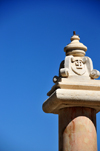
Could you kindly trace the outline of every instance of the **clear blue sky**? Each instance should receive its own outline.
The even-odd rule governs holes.
[[[94,68],[100,70],[100,4],[99,0],[83,0],[79,1],[75,0],[61,0],[38,1],[22,0],[17,1],[7,0],[8,1],[2,0],[0,2],[0,151],[58,151],[58,116],[51,114],[47,114],[42,111],[42,106],[43,102],[47,99],[46,93],[50,90],[53,85],[52,79],[54,75],[58,75],[58,71],[60,63],[64,58],[65,56],[63,49],[69,42],[74,30],[76,31],[76,34],[80,35],[80,41],[85,44],[88,48],[86,55],[92,58],[94,64]],[[98,151],[100,151],[100,112],[97,115],[97,123],[98,145]]]

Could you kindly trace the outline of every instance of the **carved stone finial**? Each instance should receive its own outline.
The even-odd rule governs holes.
[[[80,39],[78,35],[77,36],[75,31],[73,31],[73,35],[74,34],[71,38],[71,43],[68,44],[64,49],[65,53],[66,51],[66,56],[64,61],[63,63],[63,67],[60,66],[59,75],[60,77],[65,78],[71,78],[75,79],[80,77],[80,76],[85,79],[87,78],[88,79],[94,79],[99,77],[100,76],[100,72],[98,70],[94,70],[93,68],[92,61],[90,58],[85,56],[85,52],[87,49],[87,47],[78,41],[80,40]]]
[[[78,35],[77,36],[75,31],[73,31],[73,36],[71,38],[71,43],[70,43],[67,45],[66,46],[64,49],[65,53],[66,51],[66,56],[71,55],[76,56],[79,57],[77,56],[83,57],[84,56],[86,51],[87,51],[87,47],[78,41],[80,40],[80,39]]]

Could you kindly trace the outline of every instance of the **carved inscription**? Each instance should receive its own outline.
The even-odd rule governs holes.
[[[83,65],[82,60],[76,60],[75,63],[76,69],[82,69],[83,67]]]

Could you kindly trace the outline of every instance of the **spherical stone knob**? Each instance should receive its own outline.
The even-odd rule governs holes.
[[[56,83],[57,82],[59,77],[58,76],[54,76],[53,78],[53,82]]]
[[[93,69],[90,74],[90,77],[93,79],[95,79],[99,77],[100,76],[100,72],[98,70],[94,69]]]

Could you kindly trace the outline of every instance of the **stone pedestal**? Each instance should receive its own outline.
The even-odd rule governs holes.
[[[82,107],[68,107],[70,108],[65,108],[60,110],[59,115],[59,151],[97,151],[97,142],[96,125],[96,110],[94,109]]]

